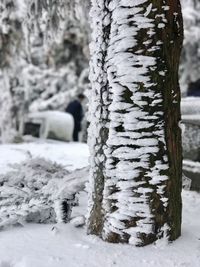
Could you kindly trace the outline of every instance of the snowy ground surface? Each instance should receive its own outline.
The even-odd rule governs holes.
[[[200,267],[200,195],[196,193],[183,191],[183,220],[182,237],[172,244],[168,245],[160,243],[143,248],[136,248],[126,245],[119,245],[107,244],[93,236],[87,236],[85,228],[75,228],[72,224],[62,225],[58,225],[53,228],[53,225],[43,225],[29,224],[24,227],[12,228],[0,232],[0,267],[94,267],[110,267],[114,266],[119,267],[190,267]],[[39,156],[61,163],[73,169],[86,166],[88,165],[88,149],[86,145],[82,144],[55,142],[48,141],[47,143],[38,142],[16,145],[0,145],[0,172],[3,173],[9,170],[9,164],[19,162],[24,160],[31,155],[34,157]],[[86,214],[86,193],[80,195],[80,206],[75,208],[73,215]]]

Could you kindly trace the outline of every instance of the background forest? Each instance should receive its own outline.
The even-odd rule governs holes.
[[[89,44],[90,40],[89,9],[90,4],[89,0],[83,1],[77,0],[72,2],[68,1],[58,4],[48,1],[33,1],[27,13],[27,1],[10,1],[1,1],[0,18],[0,62],[1,66],[0,79],[0,111],[1,115],[0,120],[0,130],[2,142],[12,142],[22,129],[23,123],[26,117],[27,113],[32,112],[50,110],[64,110],[71,99],[72,99],[79,93],[89,94],[90,85],[88,77],[89,71]],[[182,0],[182,8],[184,20],[184,24],[185,36],[180,69],[180,79],[182,95],[186,95],[189,84],[199,79],[200,67],[200,12],[200,2],[197,0]]]

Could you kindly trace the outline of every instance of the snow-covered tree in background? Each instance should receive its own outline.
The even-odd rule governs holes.
[[[66,106],[68,101],[78,92],[86,90],[89,86],[88,75],[88,44],[89,36],[88,11],[89,1],[82,2],[78,0],[74,1],[64,0],[55,1],[31,0],[16,1],[10,0],[0,0],[1,7],[0,14],[1,24],[0,28],[1,36],[0,51],[2,75],[1,76],[1,86],[0,103],[1,117],[0,126],[4,141],[12,140],[14,133],[10,138],[10,134],[18,130],[23,122],[24,115],[31,111],[53,109],[58,109],[63,110]]]
[[[90,195],[88,229],[90,233],[95,234],[110,242],[128,242],[137,246],[143,246],[162,238],[169,240],[174,240],[181,235],[181,184],[182,170],[181,135],[179,127],[180,115],[180,91],[178,81],[178,68],[183,36],[181,8],[178,0],[166,0],[158,1],[140,0],[136,1],[122,0],[93,0],[91,13],[93,32],[91,50],[91,70],[92,93],[90,99],[90,136],[91,162]]]
[[[34,110],[59,109],[63,110],[66,106],[68,101],[78,92],[83,91],[88,88],[89,82],[87,78],[88,76],[88,63],[89,55],[88,51],[89,33],[88,14],[85,10],[89,6],[89,1],[84,1],[84,4],[80,1],[62,1],[65,3],[66,13],[64,17],[62,16],[61,22],[64,21],[64,26],[62,22],[56,32],[58,35],[58,39],[55,43],[55,35],[49,46],[48,38],[43,40],[42,44],[32,46],[32,54],[31,52],[32,65],[29,71],[30,74],[28,83],[30,90],[30,111]],[[49,25],[46,35],[48,35],[52,28]],[[42,48],[46,47],[44,55],[41,55]],[[41,20],[38,23],[41,29]],[[43,31],[40,30],[42,36],[44,37]],[[40,62],[42,58],[44,62]]]
[[[184,24],[184,37],[185,35],[184,42],[183,51],[181,61],[180,74],[180,78],[181,88],[184,95],[188,89],[188,85],[192,82],[194,82],[200,78],[200,0],[181,0],[183,12]]]
[[[88,43],[88,35],[84,34],[80,26],[70,22],[70,24],[65,31],[60,43],[55,43],[51,45],[46,54],[45,57],[41,57],[41,51],[41,47],[38,47],[32,57],[34,58],[35,64],[30,65],[30,68],[26,70],[28,73],[28,86],[30,91],[29,95],[30,111],[53,109],[58,109],[63,110],[69,101],[76,93],[85,91],[89,87],[88,74],[88,55],[87,51]],[[46,62],[42,63],[44,67],[41,67],[41,58],[46,59]]]
[[[8,132],[10,134],[14,132],[16,128],[15,113],[13,94],[14,95],[13,86],[17,87],[18,83],[17,78],[15,79],[18,75],[20,71],[21,65],[23,65],[22,52],[20,46],[24,39],[23,38],[22,20],[23,14],[23,5],[18,6],[18,1],[11,1],[1,0],[0,3],[0,57],[1,77],[0,81],[1,91],[0,97],[1,119],[0,117],[1,133],[6,140]],[[18,64],[19,57],[21,62]],[[18,65],[18,69],[14,66]]]
[[[5,141],[9,139],[9,131],[13,136],[23,122],[23,115],[30,111],[53,109],[63,110],[69,101],[77,92],[81,92],[87,89],[89,85],[87,78],[88,68],[88,42],[90,34],[90,29],[88,17],[88,12],[90,4],[88,0],[60,0],[56,1],[44,0],[0,0],[0,64],[2,72],[0,80],[1,87],[0,102],[0,110],[1,114],[0,123],[0,131],[3,133]],[[200,41],[199,24],[199,11],[200,7],[199,0],[181,0],[183,7],[183,14],[185,25],[185,38],[182,56],[180,73],[181,83],[181,89],[184,95],[190,82],[199,79],[199,45]]]

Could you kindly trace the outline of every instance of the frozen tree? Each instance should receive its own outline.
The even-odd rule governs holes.
[[[89,87],[88,74],[88,54],[86,50],[88,46],[88,36],[82,33],[83,29],[80,23],[72,22],[65,27],[64,35],[59,43],[53,43],[45,54],[45,57],[41,57],[41,47],[35,48],[32,57],[35,63],[31,65],[26,69],[28,78],[29,96],[29,110],[32,111],[54,109],[64,110],[68,103],[68,101],[78,93],[85,91]],[[46,63],[41,61],[41,58],[46,59]]]
[[[178,68],[183,36],[183,29],[181,11],[179,0],[172,1],[168,0],[157,1],[143,0],[93,0],[91,13],[93,31],[91,49],[91,77],[92,89],[90,99],[90,139],[91,161],[88,232],[99,236],[103,239],[110,242],[127,242],[137,246],[143,246],[162,238],[171,241],[179,237],[181,233],[181,182],[182,170],[181,133],[179,128],[180,114],[180,91],[178,81]]]
[[[17,125],[16,117],[16,113],[18,113],[17,106],[18,99],[21,94],[19,79],[17,78],[19,74],[24,63],[23,56],[24,58],[24,52],[21,48],[21,44],[24,42],[23,33],[22,19],[24,14],[24,10],[23,1],[20,6],[18,1],[1,0],[0,3],[0,62],[1,74],[0,81],[1,85],[0,104],[1,112],[0,127],[3,137],[5,140],[10,138],[10,134],[14,136]],[[16,86],[17,90],[17,93],[14,92]]]
[[[92,12],[93,42],[91,46],[91,80],[93,89],[90,98],[90,129],[91,167],[89,214],[88,226],[89,232],[99,235],[105,240],[113,242],[127,242],[139,246],[146,245],[164,237],[169,240],[174,240],[180,235],[181,227],[181,146],[180,130],[178,126],[180,115],[179,105],[180,97],[178,78],[179,57],[182,44],[182,19],[179,1],[163,0],[159,1],[143,0],[92,0]],[[34,65],[32,56],[36,46],[44,47],[44,54],[48,53],[54,38],[59,39],[71,20],[82,21],[83,25],[88,25],[87,16],[82,16],[89,6],[88,2],[79,0],[61,0],[57,1],[47,0],[1,0],[0,16],[2,19],[1,30],[3,34],[1,45],[5,44],[4,39],[8,37],[2,25],[9,24],[10,34],[21,34],[20,38],[9,38],[9,40],[16,40],[18,44],[5,46],[5,49],[10,49],[8,53],[0,52],[3,56],[8,54],[8,58],[19,45],[24,61]],[[67,44],[71,45],[74,34],[69,33],[71,40],[67,39]],[[23,60],[16,65],[16,69],[22,68]],[[47,63],[41,62],[42,68],[46,68]],[[41,80],[44,73],[42,69],[39,75]]]
[[[79,0],[74,1],[64,0],[55,1],[43,0],[25,0],[21,1],[7,0],[0,0],[0,57],[1,61],[0,65],[2,72],[0,80],[2,90],[0,96],[0,108],[1,112],[0,127],[3,141],[8,141],[12,140],[17,131],[22,130],[24,116],[30,111],[54,109],[64,110],[70,98],[74,97],[76,93],[84,91],[89,87],[88,74],[88,46],[89,36],[88,11],[89,2],[88,0],[83,3]]]

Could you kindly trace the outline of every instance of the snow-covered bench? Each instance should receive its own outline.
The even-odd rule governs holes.
[[[43,112],[36,112],[28,114],[26,121],[27,124],[32,124],[32,127],[36,126],[36,128],[39,127],[38,134],[40,138],[45,139],[49,138],[58,140],[67,141],[72,141],[72,138],[74,126],[74,120],[71,114],[63,112],[57,111],[45,111]]]

